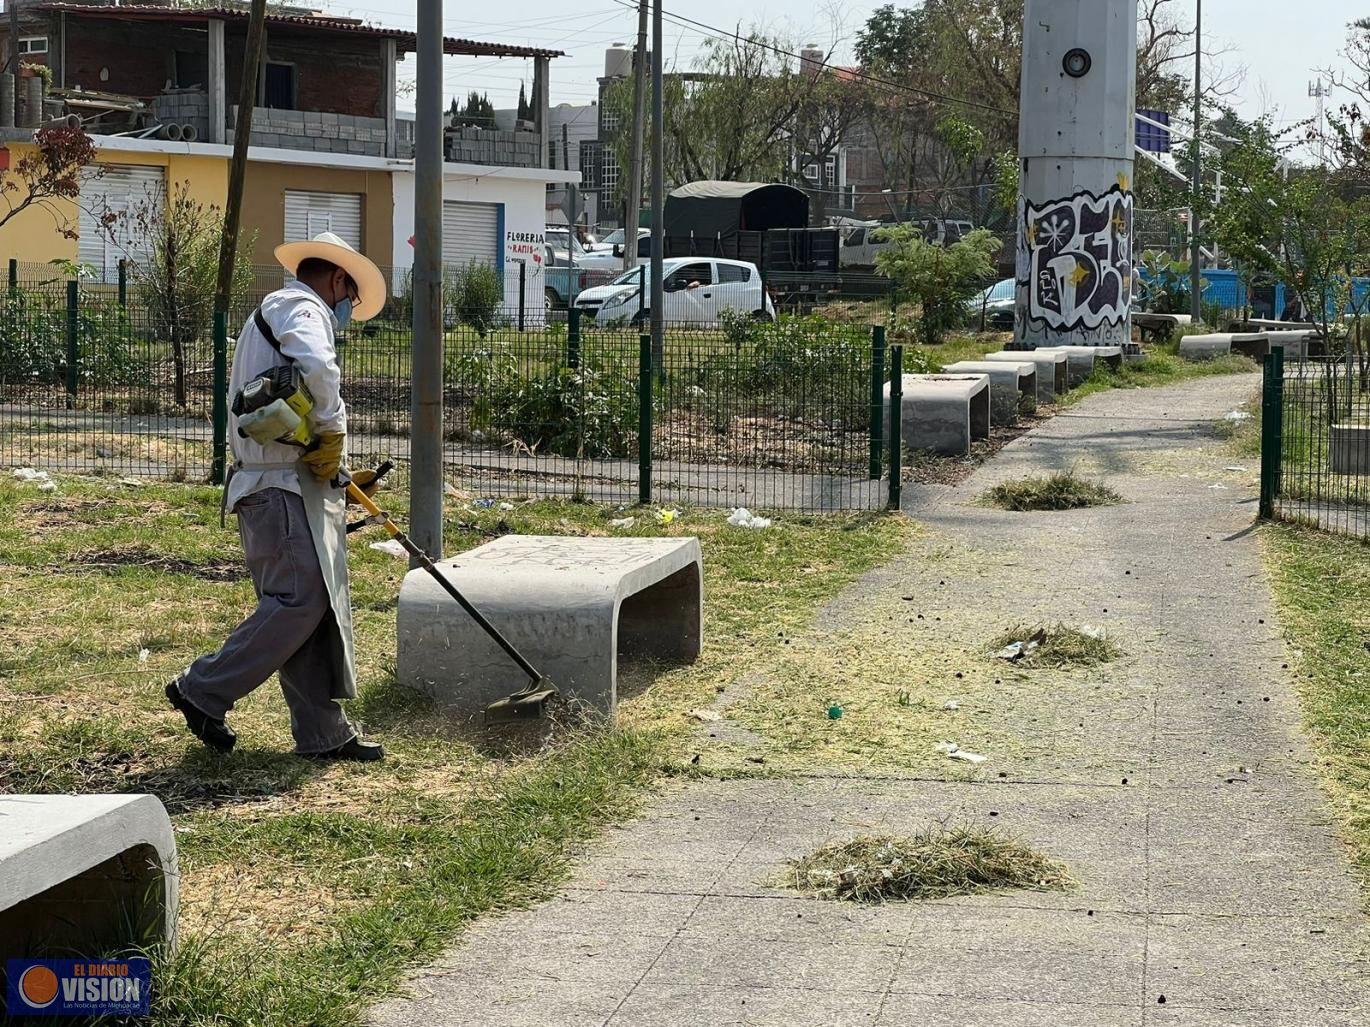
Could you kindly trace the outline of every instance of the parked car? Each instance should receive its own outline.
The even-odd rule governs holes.
[[[986,328],[998,331],[1012,330],[1014,326],[1016,299],[1016,281],[1012,277],[1000,281],[986,289],[968,304],[968,315],[972,324],[978,326],[982,311],[984,315]]]
[[[717,324],[722,311],[731,310],[751,314],[757,318],[773,319],[775,311],[755,265],[748,262],[716,258],[674,258],[663,261],[663,317],[666,322],[705,325]],[[589,289],[575,298],[575,307],[598,324],[636,323],[650,316],[651,267],[643,265],[624,272],[607,285]]]
[[[889,224],[873,224],[850,228],[842,238],[841,263],[843,267],[864,268],[874,268],[876,254],[891,245],[877,235],[882,231],[896,226]],[[926,241],[947,247],[958,241],[975,229],[970,221],[930,219],[924,219],[913,223],[921,229]]]
[[[573,263],[576,268],[590,270],[613,271],[622,270],[621,257],[615,257],[611,251],[599,251],[591,252],[584,247],[569,229],[564,226],[547,226],[545,230],[546,243],[556,252],[559,264]]]

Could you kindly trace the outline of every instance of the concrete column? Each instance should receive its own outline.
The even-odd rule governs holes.
[[[15,126],[16,107],[15,84],[15,76],[11,73],[7,72],[0,75],[0,128],[10,128]]]
[[[1014,342],[1029,348],[1067,344],[1099,346],[1129,342],[1133,268],[1132,251],[1136,0],[1026,0],[1019,130],[1020,172],[1016,261],[1017,301]]]
[[[534,61],[533,95],[532,100],[535,130],[539,136],[540,156],[537,167],[551,168],[550,153],[550,103],[549,78],[550,62],[548,57],[536,57]]]
[[[382,116],[385,127],[385,140],[384,153],[386,157],[393,158],[397,157],[396,98],[396,85],[397,62],[396,41],[392,38],[381,40],[382,84]]]
[[[227,140],[226,129],[227,103],[225,43],[225,24],[223,20],[211,19],[208,23],[208,143],[224,144]]]

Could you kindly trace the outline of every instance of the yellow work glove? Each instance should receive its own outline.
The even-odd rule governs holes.
[[[302,459],[311,469],[315,477],[326,482],[331,481],[337,476],[343,456],[345,434],[340,432],[328,432],[320,435],[315,446],[306,452]]]
[[[381,484],[375,469],[363,469],[352,474],[352,482],[369,498],[373,499]],[[349,499],[349,505],[358,505]]]

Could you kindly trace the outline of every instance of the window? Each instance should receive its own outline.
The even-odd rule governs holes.
[[[603,155],[602,172],[600,187],[603,192],[611,196],[616,194],[618,186],[620,169],[617,161],[613,153],[606,149]]]
[[[20,37],[18,51],[21,55],[26,54],[46,54],[48,50],[48,40],[46,36],[30,36],[28,37]]]
[[[720,263],[717,266],[719,283],[745,283],[751,280],[750,268],[736,264]]]
[[[712,268],[708,262],[696,262],[683,265],[668,275],[663,283],[663,291],[678,291],[688,288],[691,283],[702,285],[712,284]]]
[[[866,235],[866,228],[855,228],[846,236],[845,243],[848,246],[859,246],[864,244]]]
[[[263,106],[270,108],[289,110],[295,109],[295,66],[291,64],[272,62],[266,62],[263,83]]]

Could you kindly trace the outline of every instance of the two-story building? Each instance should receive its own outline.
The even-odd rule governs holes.
[[[17,13],[21,75],[46,79],[41,112],[31,103],[30,82],[18,81],[11,93],[0,87],[0,142],[17,157],[31,144],[33,125],[75,114],[94,141],[103,173],[84,184],[80,201],[64,212],[79,230],[76,242],[55,231],[51,212],[29,209],[0,229],[0,255],[28,261],[80,260],[106,281],[116,275],[119,259],[139,260],[141,242],[132,230],[103,231],[100,220],[106,212],[126,211],[144,202],[162,202],[171,187],[184,187],[200,202],[224,205],[232,145],[240,120],[237,104],[248,24],[246,8],[10,0],[20,3]],[[396,65],[416,49],[415,33],[369,25],[354,19],[277,8],[269,13],[254,105],[242,220],[244,236],[255,236],[254,264],[267,266],[278,243],[330,229],[399,274],[412,263],[413,207],[412,124],[396,117]],[[444,194],[444,259],[457,265],[476,260],[502,269],[510,252],[508,240],[543,231],[547,186],[578,180],[577,173],[548,166],[547,82],[555,50],[446,37],[445,55],[532,61],[535,99],[533,132],[493,132],[485,139],[448,139]],[[9,48],[9,22],[0,18],[0,47]],[[540,303],[541,283],[529,282],[529,301]],[[457,159],[469,153],[480,153],[480,163]],[[3,103],[6,94],[19,97],[11,110]]]

